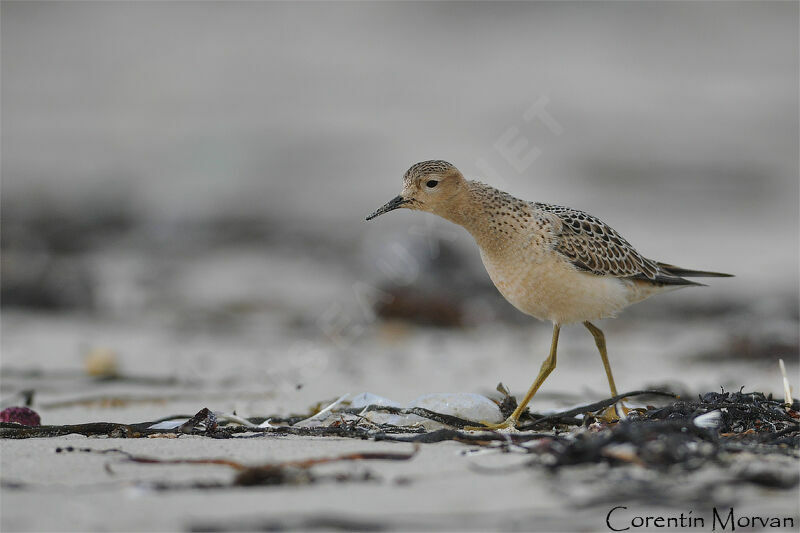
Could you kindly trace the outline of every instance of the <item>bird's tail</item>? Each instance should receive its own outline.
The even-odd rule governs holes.
[[[676,276],[683,277],[733,277],[732,274],[716,272],[693,270],[687,269],[664,263],[659,262],[658,265],[661,269]]]

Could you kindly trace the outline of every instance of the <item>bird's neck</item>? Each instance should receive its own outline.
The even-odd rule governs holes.
[[[522,202],[510,195],[485,184],[475,181],[466,181],[465,185],[459,194],[458,201],[451,203],[449,209],[440,215],[463,227],[470,233],[481,248],[488,251],[498,246],[502,246],[512,236],[502,219],[513,206],[514,202]]]

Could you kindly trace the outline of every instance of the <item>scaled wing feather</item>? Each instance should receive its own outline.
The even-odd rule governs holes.
[[[612,228],[599,219],[579,210],[549,204],[535,203],[533,208],[554,215],[561,221],[561,230],[554,243],[555,249],[569,260],[577,268],[594,274],[624,278],[637,278],[661,282],[666,273],[661,271],[656,263],[644,257],[629,243]]]

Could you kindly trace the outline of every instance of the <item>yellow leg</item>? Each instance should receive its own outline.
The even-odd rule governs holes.
[[[583,324],[590,332],[593,336],[604,366],[612,396],[618,395],[608,358],[604,334],[601,330],[586,320]],[[600,418],[610,421],[618,420],[619,416],[617,414],[615,406],[610,406]],[[629,412],[628,408],[621,404],[622,411],[626,414]]]
[[[609,384],[612,396],[617,396],[617,391],[607,355],[604,333],[598,328],[586,320],[583,324],[589,330],[593,336],[597,347],[600,353],[607,377]]]
[[[556,361],[557,347],[560,329],[560,324],[554,324],[553,334],[549,356],[543,363],[537,377],[531,386],[523,400],[517,407],[507,420],[499,424],[492,424],[485,427],[467,427],[466,430],[477,430],[494,429],[515,428],[522,413],[539,388],[548,376],[556,367]]]

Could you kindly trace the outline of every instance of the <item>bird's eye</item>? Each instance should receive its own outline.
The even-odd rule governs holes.
[[[429,180],[426,184],[427,187],[429,188],[433,188],[437,186],[438,182],[437,180]]]

